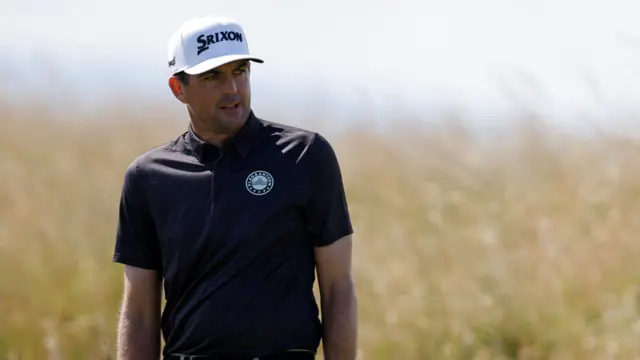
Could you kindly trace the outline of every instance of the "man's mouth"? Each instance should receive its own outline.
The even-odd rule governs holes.
[[[239,105],[239,103],[234,103],[236,104],[225,105],[220,107],[221,110],[234,110],[238,109]]]

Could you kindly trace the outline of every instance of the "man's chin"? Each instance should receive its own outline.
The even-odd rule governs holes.
[[[243,107],[239,106],[237,108],[231,109],[218,109],[216,118],[217,117],[220,123],[225,127],[230,128],[234,128],[243,124],[246,119],[248,113]]]

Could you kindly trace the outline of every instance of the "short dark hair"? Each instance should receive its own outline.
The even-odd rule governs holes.
[[[188,83],[188,74],[187,74],[183,71],[177,72],[179,73],[174,74],[183,85],[187,85]]]

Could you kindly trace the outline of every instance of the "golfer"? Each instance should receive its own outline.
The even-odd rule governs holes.
[[[170,39],[168,49],[169,86],[175,98],[185,105],[190,120],[187,132],[136,157],[126,170],[120,198],[114,261],[124,265],[124,291],[118,326],[117,352],[119,360],[148,360],[162,358],[170,360],[247,360],[314,359],[322,339],[325,358],[329,360],[353,360],[356,356],[357,320],[356,300],[351,271],[352,251],[352,227],[339,165],[331,144],[320,134],[267,121],[258,117],[251,108],[250,72],[252,63],[263,63],[261,59],[250,53],[245,32],[238,22],[219,16],[204,16],[185,22]],[[321,297],[318,302],[312,292],[316,271]],[[300,46],[283,36],[278,46]],[[163,287],[166,301],[163,310],[161,304]]]

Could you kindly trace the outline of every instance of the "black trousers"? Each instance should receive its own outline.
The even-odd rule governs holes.
[[[169,355],[163,358],[165,360],[315,360],[315,354],[311,352],[301,351],[287,351],[268,355],[258,356],[231,354],[207,355]]]

